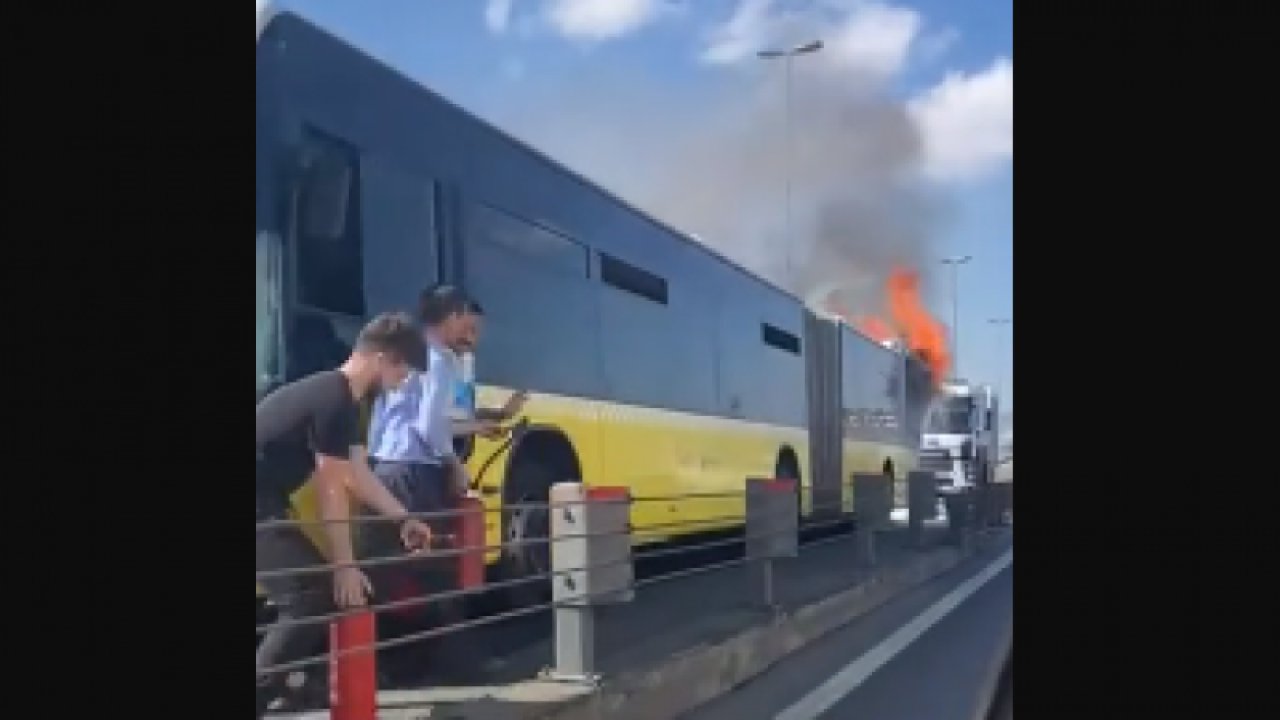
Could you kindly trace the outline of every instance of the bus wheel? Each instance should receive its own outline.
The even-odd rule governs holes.
[[[895,474],[895,468],[892,459],[885,459],[882,466],[882,473],[887,479],[890,491],[890,509],[892,509],[905,506],[905,499],[900,500],[899,496],[903,489],[900,487]]]
[[[798,518],[801,522],[804,516],[803,499],[803,494],[798,463],[793,454],[787,450],[783,450],[779,455],[775,465],[774,479],[783,480],[790,480],[795,482],[796,505]]]
[[[506,481],[511,484],[505,500],[511,509],[505,512],[504,538],[508,546],[503,558],[503,579],[507,581],[528,578],[528,580],[508,586],[504,594],[510,604],[520,607],[546,602],[550,598],[551,587],[549,578],[531,579],[549,573],[551,569],[549,539],[550,517],[547,506],[550,488],[556,480],[550,469],[535,462],[521,462],[515,466]]]

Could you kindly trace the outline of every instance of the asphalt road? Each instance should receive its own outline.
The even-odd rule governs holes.
[[[741,688],[685,716],[684,720],[742,720],[748,718],[773,718],[777,720],[842,720],[846,718],[874,718],[878,720],[976,720],[994,692],[1011,635],[1012,619],[1012,550],[985,565],[968,565],[908,593],[823,640],[803,650]]]

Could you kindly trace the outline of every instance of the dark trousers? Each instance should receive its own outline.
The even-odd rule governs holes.
[[[258,713],[260,717],[283,689],[287,672],[264,675],[262,671],[274,666],[318,655],[324,652],[329,624],[321,622],[299,625],[288,625],[290,621],[301,620],[335,612],[331,572],[325,571],[270,577],[259,582],[278,611],[278,621],[265,635],[257,650],[256,665],[258,680]],[[262,572],[311,567],[325,565],[326,561],[317,549],[297,527],[287,526],[260,530],[256,542],[256,570]],[[260,521],[280,518],[258,517]],[[305,668],[311,674],[317,668]]]
[[[374,460],[373,472],[410,513],[446,512],[454,506],[448,487],[448,471],[441,466],[419,463]],[[452,579],[454,565],[449,558],[428,558],[374,564],[367,573],[380,600],[394,599],[397,594],[395,588],[407,577],[412,577],[418,592],[427,589],[438,590],[447,586]],[[374,521],[363,526],[360,541],[362,558],[380,560],[403,556],[405,552],[401,543],[398,526]],[[438,537],[454,532],[452,519],[448,517],[428,517],[423,519]]]
[[[457,507],[447,468],[431,464],[387,461],[374,461],[373,470],[384,485],[411,513],[427,513],[449,511]],[[380,565],[370,569],[369,576],[380,601],[399,599],[406,579],[412,582],[413,596],[429,595],[456,589],[457,556],[448,555]],[[429,641],[403,645],[382,656],[394,670],[389,673],[419,680],[425,668],[450,673],[478,663],[477,650],[464,643],[451,642],[451,635],[443,635]],[[456,623],[464,619],[464,603],[456,598],[428,603],[409,613],[387,613],[379,616],[379,635],[384,638],[400,637],[419,632],[428,627],[439,627]],[[404,554],[397,532],[375,523],[361,541],[362,557],[393,557]],[[457,534],[457,520],[451,516],[422,518],[438,537]],[[451,547],[453,543],[434,543],[437,548]]]
[[[450,493],[448,470],[440,466],[420,463],[373,460],[373,472],[394,497],[411,513],[448,512],[455,504]],[[399,527],[393,523],[373,521],[363,525],[360,538],[361,556],[366,559],[398,557],[404,553],[399,534]],[[428,572],[440,565],[439,561],[426,558],[414,561],[375,565],[367,572],[375,586],[380,579],[400,573],[411,566],[417,571]],[[437,536],[443,536],[454,532],[452,517],[429,517],[423,519]]]

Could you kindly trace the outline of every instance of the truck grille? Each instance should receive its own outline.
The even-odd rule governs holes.
[[[922,449],[919,454],[919,469],[928,472],[949,472],[952,468],[952,461],[948,449],[936,448]]]

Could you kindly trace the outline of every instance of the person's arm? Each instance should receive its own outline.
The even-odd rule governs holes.
[[[422,394],[418,407],[418,412],[412,424],[412,429],[432,452],[444,462],[450,464],[457,462],[453,445],[453,424],[449,417],[450,396],[448,391],[452,387],[443,371],[433,371],[419,375],[417,379],[421,384],[420,390]]]
[[[502,435],[497,420],[477,418],[473,420],[455,420],[451,422],[452,433],[454,437],[463,437],[476,434],[491,438]]]
[[[347,493],[347,478],[350,474],[350,461],[327,449],[316,453],[316,470],[313,476],[321,518],[324,522],[324,531],[329,547],[331,560],[340,565],[349,565],[355,561],[350,529],[350,511]]]
[[[447,372],[441,370],[422,375],[418,378],[423,384],[421,389],[423,394],[419,407],[419,413],[413,424],[414,429],[433,452],[449,470],[458,494],[465,494],[469,488],[470,481],[465,467],[455,453],[453,441],[453,424],[449,413],[453,383]]]
[[[316,469],[313,480],[318,496],[318,502],[332,561],[338,565],[334,572],[334,598],[339,607],[363,606],[370,591],[369,581],[355,564],[355,555],[352,541],[348,488],[351,471],[349,448],[356,438],[357,420],[354,406],[335,402],[318,413],[314,421],[311,435]]]
[[[477,421],[505,422],[520,414],[529,396],[528,391],[520,390],[512,394],[502,408],[477,408],[474,414]]]

